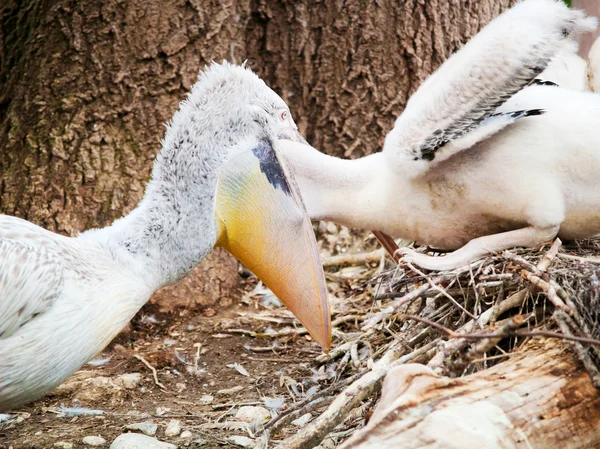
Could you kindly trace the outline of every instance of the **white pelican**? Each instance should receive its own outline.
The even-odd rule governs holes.
[[[58,235],[18,218],[0,215],[0,411],[10,409],[39,397],[56,386],[107,345],[159,287],[181,280],[215,245],[226,248],[259,276],[300,319],[317,342],[328,348],[330,337],[330,326],[324,279],[310,222],[293,181],[277,153],[278,138],[302,139],[285,103],[250,70],[225,63],[214,64],[204,72],[170,123],[143,199],[134,211],[106,228],[87,231],[74,238]]]
[[[526,0],[496,18],[422,84],[410,100],[385,140],[383,152],[355,160],[343,160],[325,155],[307,145],[296,142],[286,142],[280,148],[291,164],[311,218],[337,221],[352,227],[370,229],[453,252],[441,257],[434,257],[407,249],[402,251],[406,260],[428,269],[446,270],[465,265],[488,254],[517,246],[533,247],[560,235],[564,239],[586,238],[600,233],[600,95],[549,85],[531,84],[553,58],[571,44],[567,37],[596,27],[595,21],[555,0]]]

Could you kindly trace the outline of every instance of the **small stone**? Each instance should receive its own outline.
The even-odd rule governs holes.
[[[205,444],[205,441],[201,439],[196,439],[198,440],[194,440],[193,443],[197,446],[201,446]]]
[[[53,445],[54,447],[62,449],[73,449],[73,444],[69,442],[59,441],[60,442],[55,442]]]
[[[298,427],[302,427],[306,425],[312,418],[312,416],[310,413],[306,413],[300,417],[290,423]]]
[[[244,436],[231,436],[227,438],[227,442],[228,441],[235,445],[242,447],[248,447],[246,448],[254,447],[255,442],[251,438]]]
[[[126,389],[132,389],[136,388],[141,381],[142,377],[141,373],[125,373],[127,374],[122,374],[116,377],[114,381],[115,384]]]
[[[258,406],[242,406],[237,412],[234,419],[241,421],[249,423],[254,423],[256,422],[263,423],[271,417],[270,412],[266,408]]]
[[[106,440],[103,438],[99,436],[87,436],[82,439],[83,443],[89,446],[101,446],[105,444]]]
[[[151,436],[155,434],[158,428],[158,425],[151,422],[144,422],[140,423],[134,423],[126,426],[125,428],[128,430],[136,430],[140,431],[146,435],[147,435]]]
[[[192,432],[186,430],[182,432],[181,431],[180,438],[184,439],[188,439],[193,437]]]
[[[212,395],[206,394],[207,395],[203,395],[200,399],[200,403],[204,405],[206,405],[210,404],[214,401],[214,397]]]
[[[165,431],[165,435],[169,437],[174,437],[178,436],[181,432],[181,424],[179,420],[173,419],[168,423],[168,424]]]
[[[118,436],[112,443],[109,449],[177,449],[175,445],[157,440],[157,439],[136,433],[128,433]]]
[[[155,411],[155,415],[158,416],[162,416],[171,411],[171,409],[166,407],[157,407]]]

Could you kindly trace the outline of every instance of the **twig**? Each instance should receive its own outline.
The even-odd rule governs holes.
[[[410,263],[407,263],[407,265],[411,270],[424,277],[433,289],[437,291],[447,298],[452,302],[462,311],[472,319],[476,321],[476,317],[467,310],[460,304],[450,295],[443,289],[432,281],[431,278],[419,270]]]
[[[455,361],[451,362],[449,369],[459,374],[476,359],[492,349],[499,343],[501,339],[514,333],[523,323],[523,316],[517,315],[508,320],[508,321],[495,332],[496,336],[488,338],[484,338],[465,353],[459,356]]]
[[[526,270],[521,271],[522,276],[534,285],[546,293],[547,298],[559,309],[562,310],[570,315],[574,313],[573,309],[567,306],[559,296],[558,296],[556,288],[548,282]]]
[[[137,359],[143,363],[147,368],[151,370],[155,384],[164,391],[167,391],[167,388],[158,380],[157,371],[154,367],[141,356],[137,354],[134,354],[133,357]]]
[[[563,242],[557,237],[552,244],[549,250],[543,255],[542,260],[538,264],[536,268],[543,272],[547,271],[547,270],[552,263],[555,258],[558,254],[558,252]]]
[[[600,373],[598,369],[591,359],[585,348],[581,345],[580,341],[573,341],[573,348],[589,374],[593,384],[596,388],[600,388]],[[569,327],[567,323],[568,316],[560,311],[557,310],[553,315],[554,319],[559,326],[564,335],[568,335],[572,337]]]
[[[362,328],[364,330],[372,328],[396,312],[401,307],[419,298],[428,291],[434,288],[435,285],[452,280],[468,272],[472,269],[481,265],[484,261],[478,261],[472,264],[444,274],[437,276],[426,283],[408,293],[398,293],[394,292],[377,295],[374,299],[394,298],[401,296],[397,299],[383,311],[375,315],[364,322]]]
[[[559,256],[557,257],[568,260],[573,260],[578,261],[583,263],[600,264],[600,258],[596,257],[583,257],[561,253],[557,255]]]
[[[419,316],[405,314],[400,316],[404,318],[411,319],[422,322],[445,332],[449,338],[458,339],[468,339],[475,340],[491,338],[502,338],[512,336],[520,336],[527,337],[540,336],[550,338],[555,338],[580,342],[596,345],[600,345],[600,341],[592,338],[580,337],[558,333],[550,331],[535,330],[531,331],[518,331],[518,330],[506,333],[506,328],[501,333],[500,329],[492,332],[472,333],[467,333],[465,334],[456,332],[440,324]]]
[[[416,359],[424,355],[438,343],[436,339],[415,351],[397,359],[397,352],[393,349],[388,350],[380,360],[376,362],[372,370],[353,383],[340,394],[336,398],[326,411],[291,437],[283,441],[279,448],[286,449],[304,449],[311,448],[319,444],[328,433],[345,419],[351,411],[366,398],[379,391],[383,379],[390,369],[399,365]]]
[[[301,409],[305,414],[304,407],[318,399],[328,395],[359,379],[369,371],[363,371],[345,379],[337,382],[329,387],[322,390],[301,401],[296,402],[264,425],[263,432],[272,428],[276,429],[285,424],[277,424],[287,416]]]
[[[322,264],[324,268],[348,265],[361,265],[379,262],[384,255],[384,251],[382,249],[378,249],[370,252],[351,253],[347,253],[334,256],[324,260]]]

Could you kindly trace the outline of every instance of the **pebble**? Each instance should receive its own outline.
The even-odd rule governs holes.
[[[142,378],[141,373],[128,373],[117,376],[114,383],[126,389],[134,389],[140,383]]]
[[[214,396],[210,395],[206,394],[208,395],[203,395],[200,399],[200,403],[206,405],[211,404],[214,400]]]
[[[89,446],[101,446],[105,444],[106,440],[103,438],[99,436],[87,436],[82,439],[83,443]]]
[[[192,432],[185,430],[180,435],[181,438],[184,439],[188,439],[193,437]]]
[[[151,436],[155,434],[158,428],[158,425],[151,422],[144,422],[140,423],[134,423],[126,426],[125,428],[129,430],[138,430],[147,435]]]
[[[181,425],[180,421],[175,419],[171,419],[167,426],[165,431],[165,435],[169,437],[174,437],[178,436],[181,432]]]
[[[73,444],[69,442],[59,441],[60,442],[55,442],[53,446],[57,448],[64,449],[73,449]]]
[[[112,443],[109,449],[178,449],[175,445],[157,440],[157,439],[136,433],[128,433],[118,436]]]
[[[167,413],[171,411],[171,409],[166,407],[157,407],[155,411],[155,415],[158,416],[162,416]]]
[[[243,422],[252,423],[256,422],[263,423],[271,417],[270,412],[266,408],[258,406],[243,406],[236,412],[235,419]]]
[[[251,438],[244,436],[231,436],[227,438],[227,442],[228,441],[233,444],[242,447],[248,447],[246,448],[254,447],[255,442]]]

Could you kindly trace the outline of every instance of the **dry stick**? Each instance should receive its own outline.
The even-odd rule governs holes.
[[[542,272],[546,272],[549,267],[557,255],[562,244],[561,238],[556,238],[552,244],[550,248],[543,256],[541,261],[537,265],[536,269]]]
[[[533,274],[526,270],[522,270],[521,273],[522,276],[538,288],[546,293],[546,297],[553,303],[556,308],[561,310],[570,315],[574,313],[572,308],[568,307],[558,295],[556,288],[546,281],[539,277]]]
[[[593,384],[596,388],[600,388],[600,373],[598,369],[591,359],[585,348],[581,344],[580,342],[573,342],[573,347],[578,357],[582,362],[591,378]],[[569,316],[558,310],[553,315],[553,317],[565,335],[571,335],[569,327],[567,323]]]
[[[369,252],[352,253],[348,254],[348,253],[337,255],[324,260],[322,264],[324,268],[348,265],[361,265],[379,262],[384,254],[383,249],[377,249],[377,250]]]
[[[568,260],[573,260],[578,261],[583,263],[600,264],[600,258],[596,257],[584,257],[566,254],[561,253],[557,256],[559,257]]]
[[[135,354],[133,357],[137,359],[143,363],[144,365],[150,369],[153,375],[154,383],[160,388],[164,391],[167,391],[167,388],[158,380],[157,371],[150,363],[145,360],[142,356]]]
[[[493,348],[499,343],[501,339],[514,333],[523,323],[523,316],[518,315],[511,318],[495,332],[499,336],[490,338],[484,338],[477,344],[472,347],[465,353],[452,362],[449,368],[457,373],[462,373],[466,367],[470,365],[476,359],[482,356]]]
[[[429,291],[434,289],[435,285],[452,280],[461,275],[468,272],[472,269],[481,265],[484,261],[478,261],[472,264],[438,276],[432,279],[428,282],[408,293],[401,294],[397,293],[389,293],[378,295],[373,299],[394,298],[403,295],[394,301],[383,311],[368,319],[363,324],[362,330],[366,330],[372,328],[380,322],[397,312],[399,308],[417,299],[422,295]]]
[[[449,338],[458,339],[469,339],[473,340],[501,338],[512,336],[520,336],[527,337],[540,336],[574,341],[596,345],[600,345],[600,341],[592,338],[579,337],[569,334],[562,334],[557,332],[536,330],[532,331],[523,331],[515,330],[508,332],[511,327],[504,327],[492,332],[470,333],[465,334],[456,332],[440,324],[422,317],[408,314],[404,314],[399,316],[407,319],[411,319],[422,322],[445,332]],[[519,321],[521,325],[524,318],[516,316],[512,320]]]
[[[547,281],[541,278],[544,273],[557,255],[562,242],[557,238],[553,243],[551,247],[544,255],[537,267],[521,257],[507,252],[505,252],[505,258],[516,262],[526,269],[521,271],[521,276],[540,289],[545,292],[549,300],[558,308],[572,315],[574,312],[574,307],[568,295],[561,286],[552,280]]]
[[[289,336],[299,336],[307,334],[308,332],[304,327],[300,327],[299,329],[287,330],[271,333],[261,333],[246,329],[225,329],[219,332],[223,333],[240,334],[255,338],[275,338]],[[336,319],[331,322],[331,327],[333,328],[341,324],[351,321],[355,321],[364,318],[363,315],[346,315]]]
[[[495,321],[497,317],[509,309],[520,306],[524,302],[528,295],[535,287],[530,286],[513,294],[502,302],[497,304],[480,315],[478,319],[469,321],[459,328],[456,332],[462,335],[471,333],[476,329],[481,329],[491,321]],[[429,362],[428,367],[437,372],[443,371],[444,361],[447,356],[463,349],[470,341],[466,338],[458,338],[445,342]],[[540,270],[537,274],[541,274],[546,271],[556,256],[561,245],[561,241],[557,238],[539,263],[535,268]],[[503,255],[506,259],[513,260],[511,254],[505,252]]]
[[[340,394],[336,398],[326,411],[291,437],[283,441],[279,448],[284,449],[306,449],[314,447],[322,441],[325,436],[345,419],[352,410],[356,407],[366,398],[377,392],[381,387],[382,380],[391,369],[397,366],[413,360],[423,355],[436,345],[439,340],[435,340],[411,353],[399,358],[396,349],[389,349],[379,361],[375,363],[373,369],[354,382]]]
[[[438,285],[433,283],[430,277],[425,274],[419,270],[410,263],[407,263],[407,265],[411,270],[424,277],[433,289],[437,291],[450,300],[456,306],[473,320],[478,319],[460,304],[450,295],[443,289]]]
[[[301,401],[294,403],[294,404],[264,425],[261,433],[270,429],[275,430],[284,425],[288,421],[290,421],[286,418],[293,414],[301,414],[295,412],[302,411],[302,415],[308,412],[307,407],[310,407],[313,402],[327,396],[332,393],[357,380],[367,373],[369,371],[363,371],[338,382],[325,389],[315,393],[309,397]]]

